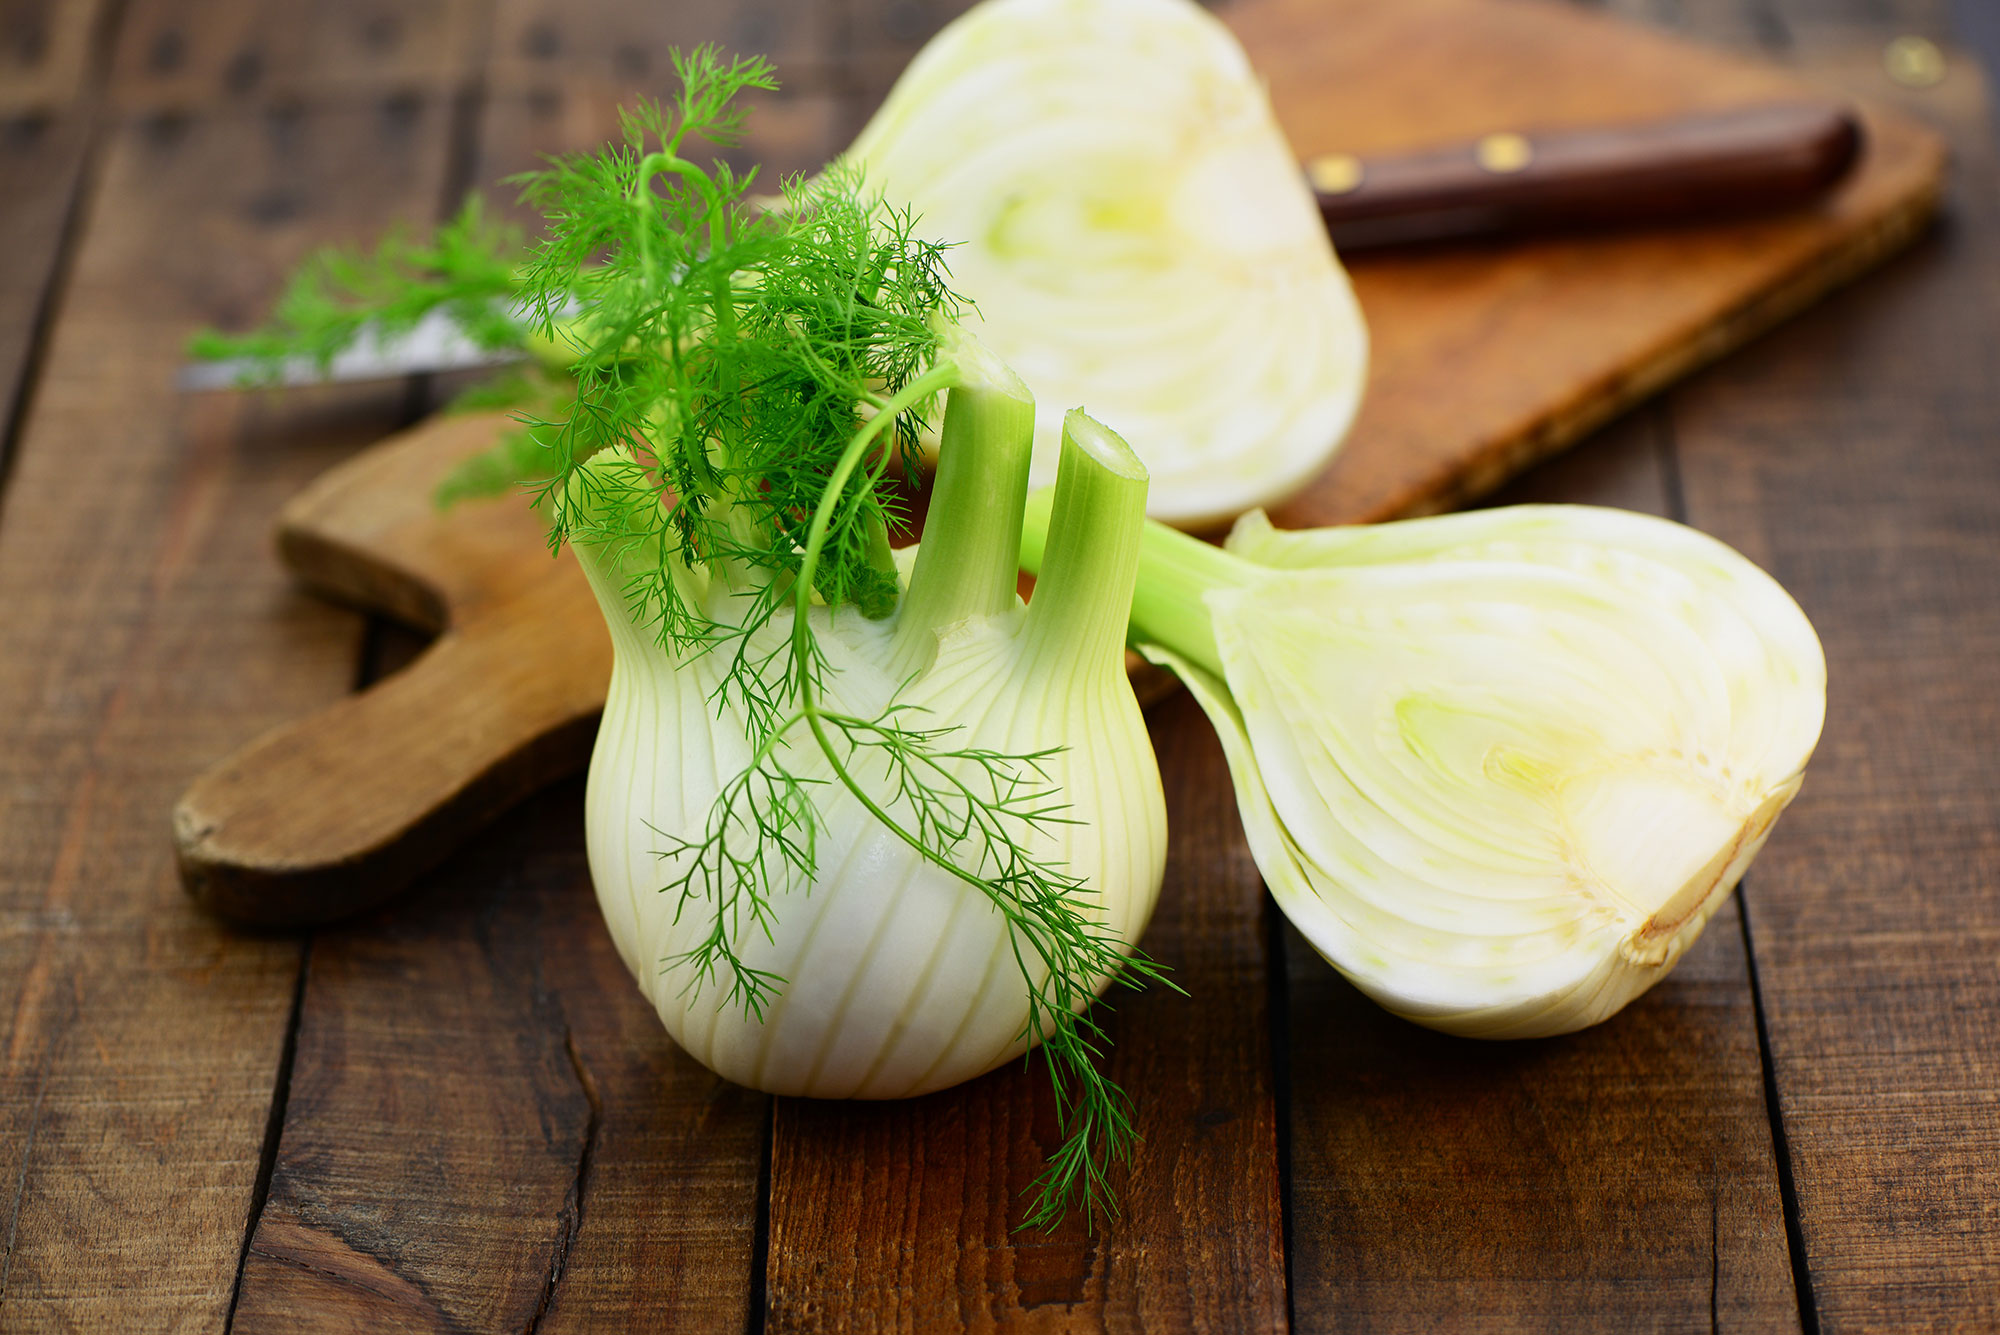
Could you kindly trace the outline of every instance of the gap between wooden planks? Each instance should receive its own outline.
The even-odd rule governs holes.
[[[187,328],[260,298],[306,247],[431,208],[443,144],[423,115],[393,121],[369,105],[289,119],[255,114],[135,117],[112,130],[0,512],[0,614],[8,628],[0,670],[0,846],[10,930],[0,940],[0,1001],[13,1021],[0,1100],[0,1168],[8,1245],[0,1326],[220,1327],[228,1310],[300,958],[297,943],[224,933],[189,909],[161,852],[158,814],[186,774],[245,730],[318,705],[349,688],[358,639],[352,621],[288,590],[254,522],[343,452],[395,425],[400,394],[319,395],[277,406],[249,401],[182,406],[170,383]]]
[[[466,507],[442,521],[424,500],[432,479],[488,429],[462,418],[428,425],[325,479],[281,516],[281,546],[314,585],[391,611],[420,603],[419,621],[446,633],[420,666],[391,683],[254,742],[197,780],[174,815],[182,869],[197,899],[233,921],[280,927],[327,921],[378,904],[533,787],[581,762],[609,653],[575,572],[550,567],[527,513],[497,504]],[[1867,106],[1868,139],[1850,179],[1817,206],[1755,221],[1362,258],[1354,273],[1375,342],[1368,399],[1352,438],[1323,474],[1277,511],[1282,526],[1376,519],[1445,508],[1486,491],[1501,478],[1875,262],[1907,239],[1933,206],[1943,150],[1934,136],[1906,118]],[[1233,13],[1295,143],[1305,149],[1390,147],[1417,137],[1466,138],[1483,127],[1603,122],[1800,95],[1801,83],[1776,71],[1549,5],[1453,0],[1260,0]],[[494,102],[512,115],[496,141],[548,151],[584,123],[609,129],[609,98],[560,107],[546,88],[520,97],[506,83]],[[759,142],[768,168],[826,157],[824,97],[767,102]],[[599,14],[597,23],[525,26],[526,48],[547,54],[577,36],[601,42],[618,30]],[[646,67],[641,48],[619,41],[631,67]],[[494,80],[527,78],[509,61]]]
[[[1276,1143],[1267,1051],[1241,1052],[1239,1043],[1202,1072],[1149,1083],[1149,1088],[1226,1090],[1242,1071],[1248,1099],[1220,1098],[1194,1109],[1177,1097],[1151,1103],[1148,1169],[1170,1180],[1137,1187],[1132,1220],[1102,1238],[1011,1239],[1007,1229],[1017,1189],[1031,1179],[1050,1128],[1037,1126],[1036,1086],[1014,1073],[901,1109],[850,1109],[781,1103],[770,1170],[767,1317],[778,1328],[878,1319],[1033,1327],[1055,1321],[1113,1323],[1145,1316],[1168,1327],[1217,1323],[1233,1329],[1282,1325],[1282,1256],[1243,1247],[1277,1240]],[[1188,974],[1191,984],[1249,1025],[1228,1031],[1265,1034],[1268,961],[1261,915],[1238,908],[1216,940],[1220,958]],[[1731,1145],[1766,1155],[1766,1172],[1745,1182],[1747,1210],[1770,1218],[1777,1206],[1757,1099],[1754,1035],[1740,1004],[1714,1033],[1736,1036],[1735,1061],[1725,1075],[1734,1091],[1751,1093],[1750,1115],[1721,1118]],[[578,135],[571,148],[595,141],[602,123],[575,123],[575,102],[546,93],[494,105],[546,142],[553,124]],[[1198,778],[1177,811],[1183,829],[1212,835],[1231,820],[1219,770],[1189,763]],[[1122,1027],[1121,1064],[1189,1072],[1189,1051],[1159,1056],[1155,1027]],[[365,1082],[345,1098],[321,1101],[303,1134],[337,1143],[344,1126],[367,1106]],[[1660,1278],[1642,1257],[1592,1255],[1586,1238],[1571,1247],[1578,1264],[1603,1270],[1629,1287]],[[1555,1187],[1588,1202],[1596,1219],[1619,1219],[1621,1178]],[[1782,1246],[1744,1289],[1750,1300],[1787,1301]],[[1221,1180],[1251,1194],[1227,1207],[1201,1166],[1232,1162],[1263,1166]],[[400,1013],[415,997],[382,1008],[342,988],[343,1002],[315,992],[308,1008],[338,1004],[372,1015]],[[1713,1223],[1704,1197],[1702,1212],[1676,1211],[1672,1227],[1705,1240]],[[1182,856],[1212,902],[1224,891],[1211,862]],[[604,1302],[609,1269],[575,1289],[580,1304]],[[424,1293],[452,1292],[446,1270],[434,1259],[414,1269],[433,1278]],[[576,1180],[580,1213],[588,1221],[596,1167]],[[1168,1149],[1215,1141],[1181,1165]],[[642,1179],[667,1167],[642,1161],[629,1170]],[[1705,1077],[1699,1065],[1678,1075],[1699,1090]],[[1237,885],[1248,865],[1238,844],[1233,852]],[[1697,1151],[1714,1126],[1689,1131]],[[1229,844],[1219,836],[1207,845],[1210,859]],[[252,1311],[264,1310],[254,1287],[245,1295]],[[1177,935],[1164,919],[1159,934],[1171,946]],[[1168,1012],[1174,999],[1157,998],[1148,1007]],[[1230,1225],[1219,1230],[1200,1221],[1219,1217]],[[282,1162],[273,1191],[292,1173]],[[446,1187],[477,1192],[477,1181]],[[726,1303],[714,1318],[728,1325]],[[1710,1249],[1693,1250],[1705,1266]]]
[[[1944,225],[1884,283],[1864,285],[1675,398],[1675,425],[1689,520],[1742,548],[1784,582],[1819,626],[1829,661],[1829,723],[1787,838],[1756,866],[1744,901],[1796,1197],[1801,1255],[1816,1317],[1825,1330],[2000,1329],[2000,1099],[2000,709],[1992,688],[2000,638],[2000,457],[1991,447],[2000,407],[1991,350],[2000,343],[2000,155],[1995,146],[1989,74],[1951,46],[1934,7],[1895,0],[1865,14],[1786,1],[1772,7],[1795,53],[1863,96],[1898,96],[1882,71],[1887,38],[1916,33],[1944,43],[1949,59],[1942,83],[1899,96],[1949,135],[1957,171]]]
[[[329,1175],[334,1175],[334,1180],[342,1191],[347,1191],[364,1202],[370,1199],[383,1199],[395,1193],[408,1193],[408,1191],[437,1191],[448,1204],[455,1198],[445,1189],[434,1183],[399,1181],[392,1179],[372,1179],[372,1177],[362,1177],[362,1179],[339,1179],[338,1174],[338,1163],[330,1163],[330,1165],[306,1165],[299,1171],[308,1171],[314,1177],[314,1181],[326,1181]],[[373,1255],[387,1255],[398,1263],[402,1263],[398,1249],[398,1237],[392,1233],[384,1233],[384,1235],[377,1235],[371,1239],[364,1239],[368,1248]],[[801,1267],[808,1267],[820,1262],[820,1258],[809,1251],[798,1251],[787,1261],[775,1255],[772,1261],[772,1273],[778,1273],[778,1267],[787,1263]],[[1834,1240],[1826,1252],[1826,1257],[1837,1265],[1843,1255],[1853,1255],[1847,1252],[1837,1236]],[[785,1311],[794,1319],[794,1323],[804,1323],[804,1319],[813,1313],[802,1307],[788,1307]],[[535,1059],[539,1069],[556,1069],[560,1074],[560,1067],[549,1067],[548,1062],[548,1051],[542,1048],[542,1053]],[[394,931],[395,917],[391,917],[371,927],[376,931]],[[572,1066],[572,1079],[576,1079],[578,1089],[587,1089],[582,1080],[582,1072],[589,1067],[576,1067]],[[426,1273],[426,1265],[436,1265],[436,1260],[429,1263],[415,1263],[421,1259],[417,1259],[410,1264],[410,1269],[419,1275]],[[592,1188],[589,1184],[580,1182],[577,1189],[581,1199],[588,1197]],[[445,1119],[439,1123],[447,1134],[452,1128],[448,1119],[448,1109],[444,1109],[439,1115]],[[1030,1287],[1027,1292],[1036,1295],[1047,1295],[1053,1291],[1047,1287]],[[412,957],[417,964],[431,957],[417,950]],[[739,1171],[727,1165],[718,1165],[718,1169],[722,1169],[725,1175],[731,1171]],[[582,1235],[582,1231],[578,1231],[570,1244],[573,1248]],[[392,1071],[408,1071],[408,1065],[398,1065],[398,1067],[392,1067]],[[427,993],[420,993],[416,1002],[421,1006]],[[1864,1215],[1856,1215],[1865,1226],[1869,1218]],[[562,1145],[575,1141],[562,1141],[559,1136],[555,1145]],[[568,1102],[568,1107],[574,1111],[574,1099]],[[1854,1127],[1848,1127],[1848,1135],[1854,1134]],[[774,1309],[774,1317],[780,1316],[780,1309]],[[810,1284],[806,1289],[806,1297],[810,1298]],[[563,1286],[559,1284],[554,1286],[559,1293]],[[588,1114],[583,1120],[588,1130]],[[610,1217],[610,1213],[606,1212],[599,1217]],[[0,536],[0,544],[4,544],[4,536]],[[587,1096],[583,1103],[589,1104],[590,1100]],[[1935,300],[1946,300],[1943,295]],[[1060,1289],[1054,1289],[1054,1293],[1060,1294]],[[407,1061],[405,1056],[397,1061]],[[574,1163],[567,1166],[574,1170]],[[4,552],[4,546],[0,546],[0,552]],[[590,1139],[589,1135],[584,1135],[584,1139]],[[569,1255],[579,1255],[573,1251]],[[1850,1054],[1850,1059],[1854,1059],[1854,1055]],[[1877,487],[1881,480],[1876,480]],[[1752,889],[1752,893],[1756,893],[1756,889]],[[1692,968],[1692,960],[1688,966]],[[893,1295],[884,1295],[885,1298]],[[331,1316],[339,1313],[330,1313]],[[363,228],[358,228],[359,233]],[[1823,1248],[1827,1243],[1822,1243]],[[544,1289],[545,1294],[549,1289]],[[584,1217],[588,1218],[588,1212]]]

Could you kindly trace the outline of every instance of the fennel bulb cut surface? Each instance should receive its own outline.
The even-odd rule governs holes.
[[[1323,956],[1386,1009],[1433,1028],[1470,1036],[1523,1037],[1567,1032],[1607,1018],[1669,972],[1740,878],[1798,787],[1823,722],[1826,667],[1810,623],[1775,581],[1722,543],[1669,521],[1601,508],[1529,506],[1378,525],[1289,533],[1246,515],[1221,551],[1163,529],[1150,530],[1134,612],[1133,638],[1184,678],[1222,736],[1252,851],[1280,907]]]
[[[724,656],[666,649],[631,599],[614,550],[575,546],[612,629],[616,662],[589,777],[586,838],[599,901],[618,950],[676,1042],[719,1075],[768,1092],[818,1097],[890,1098],[921,1094],[972,1078],[1025,1051],[1030,1027],[1024,968],[1039,980],[1048,968],[983,893],[916,854],[840,784],[801,727],[785,764],[812,787],[819,814],[813,876],[794,879],[757,922],[747,912],[721,924],[743,964],[778,982],[760,1010],[734,1003],[723,986],[697,983],[686,962],[721,908],[669,891],[672,841],[698,839],[724,787],[754,766],[750,727],[719,686]],[[1068,592],[1026,609],[1011,589],[1026,459],[1026,402],[1012,478],[955,467],[955,389],[927,540],[898,615],[879,621],[815,604],[808,613],[823,661],[823,707],[867,719],[898,705],[905,726],[954,729],[947,745],[1037,758],[1031,804],[1062,806],[1061,820],[1016,832],[1044,862],[1064,868],[1085,918],[1128,950],[1152,913],[1164,866],[1165,806],[1150,742],[1122,666],[1122,642],[1144,493],[1143,472],[1088,423],[1077,424],[1088,445],[1069,444],[1060,488],[1076,539],[1066,557]],[[861,786],[907,826],[919,823],[882,754],[848,751]],[[681,571],[686,590],[718,622],[730,615],[731,591]],[[751,655],[782,651],[793,629],[782,612],[748,640]],[[979,534],[945,522],[981,512],[999,516]],[[956,763],[955,777],[975,785],[987,781],[977,764]]]
[[[868,188],[910,205],[922,235],[954,243],[947,256],[955,287],[976,304],[966,323],[1029,383],[1043,409],[1037,424],[1036,486],[1053,476],[1062,405],[1082,403],[1126,438],[1151,472],[1150,513],[1181,527],[1211,526],[1289,494],[1322,470],[1351,424],[1365,381],[1367,342],[1362,317],[1307,187],[1241,47],[1223,25],[1188,0],[987,0],[945,28],[914,60],[844,159],[860,167]]]

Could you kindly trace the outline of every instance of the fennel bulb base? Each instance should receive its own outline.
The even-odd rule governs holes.
[[[1492,1038],[1551,1036],[1605,1020],[1669,973],[1740,879],[1799,786],[1825,716],[1825,661],[1807,618],[1770,577],[1715,540],[1663,519],[1585,507],[1543,506],[1493,510],[1374,526],[1286,533],[1251,515],[1219,553],[1161,533],[1149,569],[1177,600],[1142,587],[1135,618],[1175,648],[1141,647],[1184,678],[1223,741],[1253,854],[1281,908],[1324,959],[1388,1011],[1447,1033]]]
[[[762,925],[743,915],[729,930],[732,948],[749,967],[781,980],[759,1016],[731,997],[726,977],[696,980],[683,958],[713,929],[713,904],[663,888],[675,875],[664,851],[674,838],[696,839],[724,786],[747,768],[753,754],[742,712],[713,702],[718,667],[705,654],[677,658],[635,622],[613,578],[588,551],[582,561],[612,626],[616,662],[589,776],[586,825],[590,866],[599,901],[618,951],[676,1043],[723,1078],[770,1093],[819,1098],[897,1099],[929,1093],[981,1075],[1027,1050],[1028,992],[1006,920],[984,893],[922,859],[830,779],[801,728],[787,761],[815,784],[820,820],[814,878],[773,897]],[[1144,722],[1117,658],[1103,671],[1060,673],[1025,630],[1027,612],[1018,605],[999,616],[968,618],[939,635],[931,664],[905,684],[889,669],[895,624],[812,610],[828,661],[827,698],[856,713],[873,714],[889,701],[963,729],[968,743],[1017,755],[1059,748],[1041,762],[1048,783],[1081,819],[1037,832],[1047,855],[1092,889],[1091,917],[1130,951],[1151,915],[1164,871],[1164,799]],[[787,636],[788,614],[758,635]],[[890,789],[880,773],[870,776],[876,792]]]

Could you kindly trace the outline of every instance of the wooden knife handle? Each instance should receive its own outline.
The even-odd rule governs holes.
[[[1466,143],[1405,154],[1359,157],[1334,154],[1308,160],[1306,170],[1335,244],[1343,249],[1547,230],[1687,220],[1776,210],[1808,203],[1841,179],[1858,155],[1862,133],[1851,109],[1833,102],[1787,102],[1627,126],[1540,132],[1497,132]]]

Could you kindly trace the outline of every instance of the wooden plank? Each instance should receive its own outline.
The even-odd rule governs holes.
[[[93,75],[108,35],[100,0],[24,0],[0,12],[0,199],[7,203],[0,211],[0,477],[29,385],[31,362],[42,334],[90,144],[96,91]]]
[[[620,98],[642,93],[660,97],[672,92],[671,52],[713,43],[727,54],[764,55],[777,66],[783,85],[797,91],[822,91],[834,75],[836,3],[797,4],[779,0],[668,0],[653,4],[603,3],[581,6],[557,0],[497,0],[489,77],[497,88],[518,88],[555,82],[589,84]]]
[[[1267,937],[1261,885],[1238,830],[1221,749],[1185,693],[1155,707],[1149,718],[1167,789],[1170,843],[1166,886],[1145,943],[1190,996],[1156,987],[1114,999],[1110,1075],[1134,1096],[1143,1145],[1119,1191],[1125,1215],[1092,1236],[1074,1219],[1053,1233],[1017,1232],[1029,1186],[1058,1139],[1045,1074],[1013,1066],[921,1100],[883,1104],[779,1100],[770,1179],[769,1329],[780,1331],[1278,1331],[1287,1324],[1269,1026]]]
[[[98,63],[107,8],[102,0],[11,0],[0,8],[0,117],[53,113],[79,104],[92,80],[93,67]]]
[[[500,183],[514,174],[541,166],[544,155],[593,150],[618,136],[618,107],[640,97],[666,98],[675,91],[670,54],[712,41],[731,53],[767,55],[778,66],[779,92],[746,97],[750,115],[743,144],[717,154],[742,170],[754,166],[771,189],[786,176],[815,171],[846,145],[837,125],[841,100],[832,71],[833,5],[781,6],[765,0],[733,0],[729,3],[644,5],[607,0],[578,7],[550,0],[499,0],[480,136],[471,182],[532,234],[540,222],[530,211],[512,207],[514,191]]]
[[[714,1078],[675,1048],[631,982],[599,920],[582,848],[580,783],[551,789],[441,871],[406,906],[315,938],[282,1142],[245,1267],[235,1331],[619,1329],[736,1332],[746,1325],[765,1099]]]
[[[303,1000],[293,1085],[266,1207],[249,1246],[236,1322],[238,1331],[465,1329],[742,1331],[750,1319],[768,1100],[715,1078],[675,1048],[617,957],[592,897],[581,837],[581,786],[560,786],[425,880],[409,906],[316,939]],[[596,147],[616,128],[614,74],[622,46],[645,39],[647,71],[666,69],[664,45],[679,28],[646,5],[600,5],[563,33],[601,36],[613,58],[586,44],[560,46],[538,72],[521,70],[522,46],[543,8],[501,5],[470,163],[477,184],[536,164],[536,154]],[[767,117],[745,148],[754,155],[784,151]],[[417,552],[404,568],[451,571],[450,552]],[[780,122],[780,132],[822,133],[809,112]],[[454,585],[446,602],[477,603]]]
[[[0,433],[14,425],[28,387],[29,368],[57,271],[62,243],[81,181],[89,136],[88,114],[54,115],[36,112],[0,121],[0,196],[8,205],[0,214]],[[0,469],[4,468],[6,442],[0,438]]]
[[[1776,6],[1764,3],[1747,3],[1741,0],[1649,0],[1596,0],[1609,12],[1714,46],[1779,58],[1789,45],[1789,33]]]
[[[419,90],[437,90],[469,76],[476,66],[490,0],[361,0],[303,5],[205,2],[201,0],[130,0],[113,60],[111,84],[118,106],[128,110],[186,110],[222,104],[247,106],[352,96],[389,98],[391,111],[411,112]]]
[[[1736,905],[1732,899],[1670,977],[1606,1024],[1562,1038],[1491,1044],[1439,1035],[1387,1015],[1341,979],[1288,929],[1293,1303],[1300,1327],[1371,1331],[1477,1330],[1792,1329],[1797,1325],[1777,1173],[1764,1105],[1754,1009]],[[1517,482],[1493,500],[1597,503],[1662,514],[1671,508],[1672,453],[1664,413],[1651,410]]]
[[[371,108],[284,116],[146,117],[115,132],[0,516],[0,916],[0,1007],[10,1019],[0,1086],[0,1230],[7,1242],[0,1321],[8,1330],[220,1327],[228,1308],[298,973],[297,943],[235,935],[194,912],[172,876],[163,813],[189,776],[247,735],[340,693],[352,678],[357,642],[354,619],[293,594],[267,549],[266,518],[311,475],[393,423],[401,392],[323,393],[285,401],[178,398],[170,384],[183,340],[195,324],[258,308],[307,246],[366,233],[435,200],[443,164],[442,109],[420,102],[411,116],[388,120]]]
[[[2000,1004],[2000,838],[2000,714],[1993,687],[2000,642],[2000,460],[1991,443],[2000,405],[1990,354],[2000,336],[2000,172],[1984,84],[1973,62],[1957,56],[1936,88],[1907,92],[1907,102],[1950,132],[1957,171],[1946,224],[1935,238],[1882,276],[1691,387],[1675,403],[1689,513],[1771,569],[1813,617],[1828,652],[1830,693],[1827,729],[1804,792],[1751,876],[1745,896],[1814,1305],[1825,1330],[1993,1329],[2000,1319]],[[1801,62],[1858,90],[1889,96],[1880,56],[1890,36],[1931,29],[1932,5],[1779,6]]]
[[[844,148],[867,122],[911,59],[945,24],[971,7],[974,0],[838,0],[841,16],[840,78],[844,93],[841,122],[838,127],[840,147]]]
[[[632,93],[622,85],[598,82],[586,72],[521,83],[496,83],[487,100],[472,178],[474,187],[532,237],[540,222],[531,210],[515,205],[515,191],[501,183],[514,174],[540,166],[543,155],[594,149],[618,135],[617,109]],[[830,129],[840,102],[833,94],[787,89],[772,95],[759,95],[743,144],[715,154],[741,169],[758,166],[760,182],[775,183],[785,177],[818,169],[845,144]],[[651,88],[654,95],[665,96],[672,86],[669,80]]]

